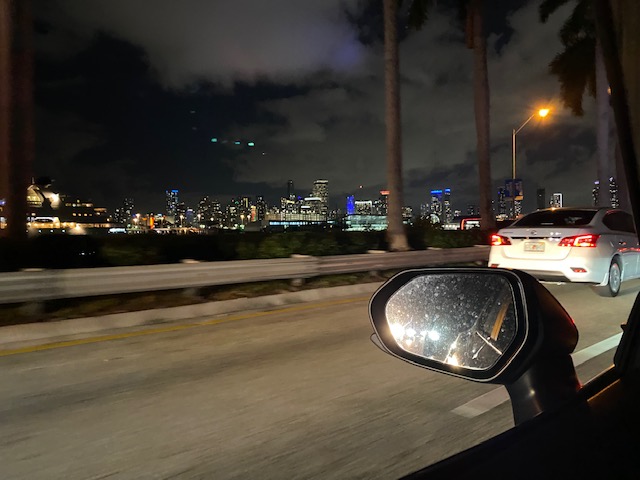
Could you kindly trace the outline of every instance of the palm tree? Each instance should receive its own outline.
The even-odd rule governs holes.
[[[479,189],[479,196],[481,223],[481,228],[492,231],[496,226],[495,216],[492,207],[492,190],[490,148],[490,95],[487,60],[487,43],[484,28],[485,5],[483,0],[464,0],[461,4],[466,19],[465,28],[465,34],[467,47],[473,50],[474,65],[473,69],[474,89],[474,106],[476,130]],[[409,25],[419,30],[425,23],[434,0],[413,0],[409,10]]]
[[[601,48],[597,39],[593,9],[591,0],[544,0],[539,7],[539,14],[542,22],[546,22],[550,16],[561,7],[571,2],[575,3],[574,9],[561,28],[560,37],[564,50],[555,56],[549,66],[550,72],[558,78],[561,88],[562,103],[578,116],[583,115],[583,99],[585,90],[596,99],[597,121],[597,149],[598,155],[597,176],[600,187],[598,198],[598,206],[610,206],[608,191],[609,178],[617,168],[611,163],[609,143],[610,127],[610,111],[608,85]],[[622,174],[619,179],[621,206],[626,207],[627,197],[624,179]]]
[[[0,166],[3,180],[1,194],[6,195],[5,214],[7,221],[6,236],[15,240],[22,240],[26,238],[26,219],[27,215],[26,194],[34,151],[33,122],[33,60],[31,4],[29,0],[0,0],[0,67],[2,71],[0,78],[0,120],[3,124],[0,130]]]
[[[388,225],[386,235],[390,251],[408,251],[409,247],[402,219],[403,194],[401,132],[398,37],[397,20],[398,0],[383,0],[384,14],[384,59],[386,112],[385,116],[386,130],[387,184],[389,190],[387,219]]]
[[[12,29],[11,10],[11,0],[0,0],[0,199],[7,199],[9,190],[9,160],[10,156],[9,143],[10,133],[11,85],[10,65],[11,63],[11,33]],[[7,213],[7,205],[5,205],[2,213],[5,217]],[[8,231],[2,231],[4,235]]]

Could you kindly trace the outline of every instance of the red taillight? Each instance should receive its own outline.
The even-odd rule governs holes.
[[[558,246],[577,247],[597,247],[597,241],[601,235],[591,234],[586,235],[582,235],[567,237],[563,238],[559,243]]]
[[[491,245],[494,246],[500,246],[511,245],[509,238],[500,235],[494,234],[493,234],[491,238]]]

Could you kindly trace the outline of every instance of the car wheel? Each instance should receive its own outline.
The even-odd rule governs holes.
[[[608,281],[607,285],[603,286],[599,286],[595,287],[596,292],[602,296],[613,297],[617,296],[620,291],[622,279],[621,270],[618,260],[613,259],[611,263],[609,269],[608,277]]]

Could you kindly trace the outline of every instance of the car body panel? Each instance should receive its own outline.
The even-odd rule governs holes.
[[[512,225],[498,231],[498,235],[509,239],[510,245],[492,246],[489,261],[490,267],[517,269],[529,273],[542,280],[581,282],[603,285],[607,285],[609,267],[612,261],[618,261],[622,270],[622,280],[638,278],[640,272],[638,268],[640,253],[637,238],[634,233],[613,230],[604,223],[606,216],[612,214],[627,214],[618,210],[602,208],[586,208],[584,209],[545,209],[525,217]],[[555,215],[567,215],[568,212],[589,212],[594,215],[588,222],[567,226],[559,222],[550,226],[541,221],[539,225],[529,218],[538,216],[544,219],[551,218]],[[562,246],[562,239],[584,235],[598,235],[595,247],[575,246]]]

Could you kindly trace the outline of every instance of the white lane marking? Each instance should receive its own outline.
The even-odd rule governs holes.
[[[619,343],[622,336],[622,332],[577,352],[572,355],[574,366],[580,365],[591,359],[616,347]]]
[[[494,389],[452,410],[453,413],[464,417],[471,418],[483,414],[509,400],[509,397],[505,387],[501,386]],[[622,334],[620,333],[572,354],[573,362],[576,367],[597,356],[614,348],[619,344]]]

